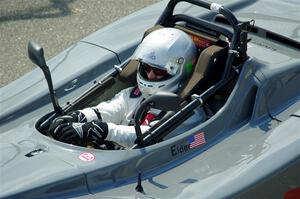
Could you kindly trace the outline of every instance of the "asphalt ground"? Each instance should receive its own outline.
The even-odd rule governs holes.
[[[30,61],[27,56],[27,45],[29,40],[34,40],[44,48],[46,60],[50,58],[75,42],[104,26],[109,24],[133,12],[143,8],[151,4],[158,2],[160,0],[0,0],[0,88],[30,71],[35,67]]]

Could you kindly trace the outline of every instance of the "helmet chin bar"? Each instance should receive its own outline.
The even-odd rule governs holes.
[[[148,82],[146,81],[144,81],[139,78],[137,78],[138,84],[138,86],[144,98],[146,98],[146,99],[155,94],[159,92],[168,92],[175,93],[178,91],[182,84],[182,81],[178,82],[175,84],[169,84],[165,81],[159,82],[155,82],[155,84],[148,84]],[[153,83],[152,81],[151,83]]]

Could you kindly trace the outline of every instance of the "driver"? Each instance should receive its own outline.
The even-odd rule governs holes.
[[[143,100],[159,91],[178,92],[180,88],[184,85],[191,74],[197,58],[197,50],[191,38],[184,32],[178,29],[172,28],[163,28],[154,31],[145,37],[134,53],[132,58],[138,60],[139,64],[137,74],[137,86],[127,88],[119,92],[115,97],[108,101],[102,102],[96,106],[72,112],[67,115],[61,116],[55,119],[50,126],[49,131],[50,135],[55,139],[61,141],[82,146],[86,146],[91,145],[96,148],[104,140],[113,141],[124,147],[129,148],[135,144],[136,136],[135,129],[133,125],[134,113],[138,106]],[[159,119],[161,116],[161,111],[152,108],[141,121],[141,131],[144,132],[150,128],[152,121]]]

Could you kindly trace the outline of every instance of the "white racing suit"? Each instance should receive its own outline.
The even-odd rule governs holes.
[[[130,87],[123,90],[114,96],[111,100],[103,102],[94,107],[84,109],[80,111],[85,115],[88,122],[93,120],[97,120],[98,117],[93,109],[97,109],[101,114],[102,121],[107,123],[108,127],[108,134],[106,140],[115,142],[127,148],[133,146],[136,139],[136,135],[134,126],[129,124],[133,121],[134,117],[134,113],[137,108],[143,99],[141,93],[137,87]],[[150,126],[141,126],[142,132],[146,131]]]
[[[84,109],[80,111],[86,116],[87,122],[99,119],[97,115],[93,109],[97,109],[101,114],[102,121],[107,123],[108,127],[108,135],[104,140],[113,141],[127,148],[131,147],[135,144],[136,136],[135,129],[133,125],[131,125],[134,119],[134,114],[137,108],[141,103],[143,101],[143,97],[138,87],[130,87],[121,91],[117,94],[111,100],[101,103],[94,107]],[[154,109],[150,109],[150,112],[157,116],[160,112],[160,110]],[[144,132],[151,127],[149,125],[141,125],[142,132]],[[204,116],[199,117],[199,113],[197,117],[197,122],[194,118],[192,123],[200,123],[199,119]],[[192,124],[188,121],[185,126],[189,126]]]

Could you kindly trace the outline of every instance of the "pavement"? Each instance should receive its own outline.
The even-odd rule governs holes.
[[[133,12],[155,3],[160,0],[0,0],[0,87],[2,87],[26,73],[32,70],[35,66],[30,61],[27,56],[27,45],[29,40],[33,40],[40,44],[44,49],[46,59],[49,59],[67,47],[83,38],[93,32]]]

